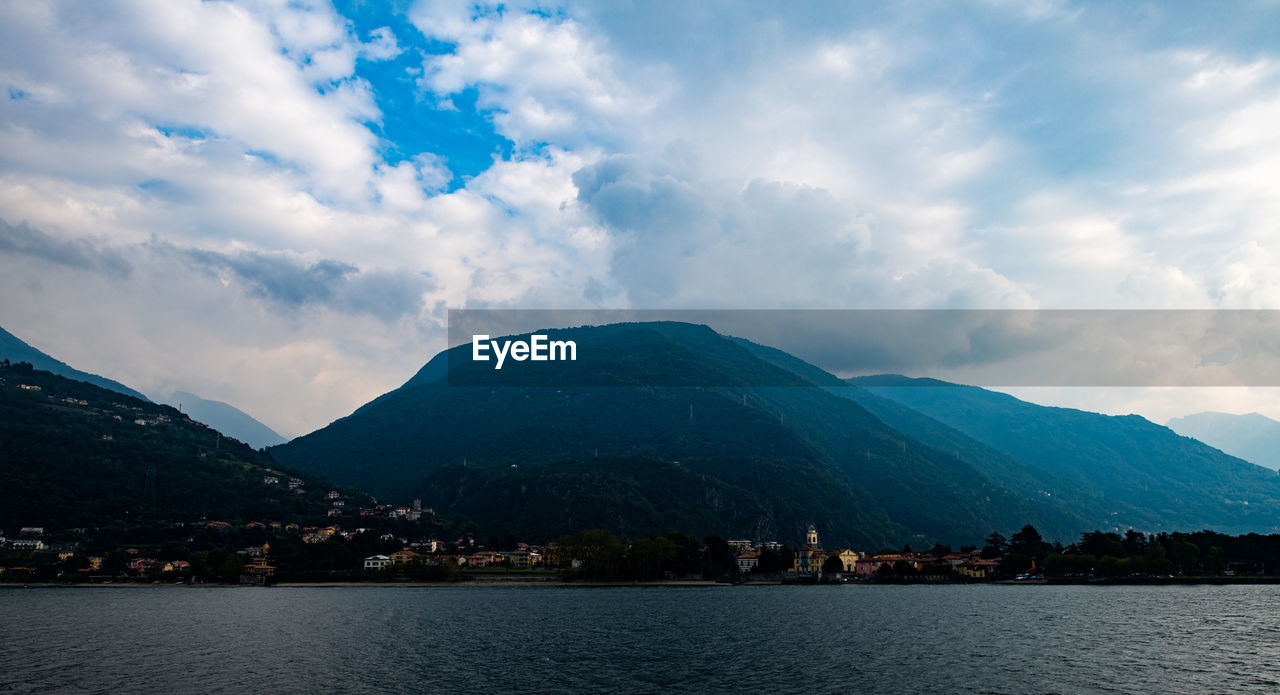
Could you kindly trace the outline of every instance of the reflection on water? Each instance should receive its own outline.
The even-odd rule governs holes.
[[[1197,692],[1275,692],[1280,683],[1280,609],[1272,586],[1165,587],[991,586],[856,586],[817,587],[589,588],[516,587],[190,588],[0,588],[0,692],[404,692],[807,692],[1134,693]]]

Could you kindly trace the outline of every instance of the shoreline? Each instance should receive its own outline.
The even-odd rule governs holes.
[[[1012,579],[977,582],[929,582],[925,581],[820,583],[803,583],[774,580],[735,583],[711,580],[595,581],[572,581],[546,578],[471,578],[461,581],[284,581],[264,586],[210,583],[173,583],[120,582],[104,583],[12,582],[0,581],[0,588],[78,588],[111,589],[211,588],[224,589],[253,588],[377,588],[518,587],[579,588],[680,588],[703,587],[776,586],[1029,586],[1076,586],[1099,587],[1132,586],[1184,586],[1273,585],[1280,584],[1280,577],[1189,577],[1185,578],[1143,578],[1076,580],[1047,579],[1019,580]]]

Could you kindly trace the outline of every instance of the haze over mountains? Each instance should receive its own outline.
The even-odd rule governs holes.
[[[270,451],[277,459],[384,495],[413,496],[501,531],[519,529],[545,537],[573,527],[600,526],[628,536],[682,526],[691,531],[791,539],[807,522],[820,525],[831,541],[868,547],[914,539],[975,542],[991,530],[1032,522],[1049,537],[1069,540],[1083,529],[1193,530],[1208,527],[1227,532],[1280,531],[1280,476],[1135,416],[1119,418],[1035,405],[982,389],[929,382],[930,389],[896,376],[844,381],[791,355],[684,323],[617,325],[554,331],[555,338],[576,340],[584,361],[521,366],[503,373],[468,362],[461,347],[437,356],[404,385],[322,429]]]
[[[176,391],[158,400],[176,407],[193,419],[208,425],[257,449],[276,445],[286,442],[286,438],[242,411],[224,402],[206,399],[184,391]]]
[[[852,378],[847,382],[871,394],[887,398],[962,432],[1026,464],[1031,478],[1001,478],[1014,489],[1026,492],[1031,481],[1055,496],[1069,495],[1121,523],[1143,530],[1210,528],[1228,533],[1269,532],[1277,530],[1280,519],[1280,478],[1275,472],[1235,457],[1135,415],[1111,416],[1071,409],[1034,405],[1000,393],[928,379],[910,379],[898,376]]]
[[[502,371],[470,360],[469,344],[440,353],[404,384],[326,427],[267,451],[277,463],[402,502],[418,498],[438,512],[469,518],[486,532],[536,541],[595,526],[629,538],[672,530],[795,542],[810,523],[819,526],[827,543],[870,549],[913,543],[976,543],[993,530],[1009,532],[1031,522],[1048,538],[1069,541],[1085,530],[1215,530],[1229,533],[1280,532],[1280,475],[1136,416],[1115,417],[1033,404],[983,389],[890,375],[844,380],[777,349],[715,333],[705,326],[668,322],[606,325],[550,331],[554,338],[576,340],[580,359],[572,362],[508,362]],[[13,446],[37,431],[53,433],[84,421],[87,411],[20,408],[27,434],[11,428],[6,463],[11,490],[37,489],[53,495],[86,471],[90,480],[126,464],[136,509],[140,469],[124,455],[72,458],[47,447],[64,435],[48,434],[45,449]],[[209,423],[211,411],[233,420],[240,411],[184,393],[175,395],[187,415]],[[245,416],[228,434],[258,447],[270,433]],[[10,359],[36,357],[83,375],[7,334]],[[63,462],[57,476],[31,475],[50,458]],[[238,453],[242,465],[265,468],[270,460]]]
[[[109,390],[143,400],[149,400],[145,395],[109,378],[81,371],[38,350],[0,327],[0,359],[7,359],[13,362],[28,362],[36,368],[69,378],[90,383]]]
[[[500,372],[463,358],[450,365],[446,354],[438,356],[404,386],[327,427],[270,450],[276,459],[382,495],[414,495],[439,510],[469,516],[483,527],[546,539],[575,528],[602,527],[628,537],[674,529],[752,537],[795,539],[810,522],[820,526],[831,542],[873,547],[925,539],[978,540],[995,528],[1010,528],[1029,519],[1056,535],[1075,534],[1080,520],[1037,501],[1013,494],[953,455],[928,447],[889,427],[854,402],[826,392],[800,376],[757,357],[736,342],[699,325],[648,322],[554,331],[554,338],[576,340],[580,359],[576,362],[520,363]],[[453,386],[445,373],[455,378],[488,385]]]
[[[1169,420],[1167,426],[1179,434],[1197,439],[1232,455],[1274,470],[1280,470],[1280,423],[1259,413],[1233,414],[1214,412],[1203,412]]]
[[[201,398],[193,394],[178,391],[156,400],[173,405],[182,404],[183,411],[192,418],[256,448],[262,448],[284,442],[285,438],[242,411],[226,403]],[[38,350],[0,327],[0,359],[7,359],[14,363],[27,362],[37,369],[44,370],[67,378],[85,382],[145,401],[153,400],[139,392],[111,379],[79,370]]]

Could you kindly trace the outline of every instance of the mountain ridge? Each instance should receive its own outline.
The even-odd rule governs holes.
[[[236,438],[256,449],[260,449],[284,443],[288,439],[255,418],[236,407],[225,402],[207,399],[185,391],[174,391],[163,398],[157,399],[167,404],[176,407],[190,417],[218,430],[225,435]]]
[[[1165,425],[1179,434],[1199,440],[1228,454],[1273,470],[1280,470],[1280,422],[1259,413],[1235,414],[1215,412],[1201,412],[1169,420]]]
[[[616,500],[620,509],[665,502],[655,486],[615,462],[626,459],[640,466],[666,465],[699,483],[703,497],[740,501],[719,510],[716,523],[688,531],[745,534],[770,527],[781,539],[799,539],[808,523],[819,523],[832,541],[875,547],[935,539],[975,543],[995,528],[1016,529],[1031,519],[1057,537],[1077,532],[1074,518],[1009,492],[967,464],[892,429],[855,402],[828,393],[796,373],[758,357],[740,343],[694,324],[655,323],[555,329],[556,336],[578,340],[578,363],[523,363],[510,373],[466,360],[463,345],[437,355],[399,388],[381,396],[326,427],[269,450],[277,459],[386,496],[422,495],[440,510],[462,505],[477,523],[508,524],[523,512],[510,504],[482,503],[478,478],[503,489],[528,490],[540,483],[546,502],[523,500],[524,506],[544,504],[564,513],[535,531],[544,537],[568,530],[567,517],[630,533],[669,531],[659,514],[648,528],[599,506],[590,514],[573,508],[592,492],[585,479],[643,492]],[[672,508],[673,518],[692,517],[693,494]],[[604,459],[612,461],[608,470],[582,471],[583,462]],[[791,476],[811,482],[797,487]]]
[[[1110,503],[1118,526],[1148,531],[1213,529],[1233,533],[1280,532],[1280,477],[1274,472],[1230,455],[1136,415],[1112,416],[1074,409],[1031,404],[1010,395],[970,386],[914,381],[902,376],[882,376],[849,378],[845,382],[920,412],[1061,480],[1057,491],[1069,490]]]
[[[45,526],[54,528],[93,527],[135,523],[158,524],[195,521],[204,518],[227,521],[324,521],[328,508],[328,480],[280,464],[252,448],[188,418],[170,406],[150,402],[32,367],[29,363],[0,364],[0,527]],[[304,484],[296,489],[289,486],[289,477],[298,477]],[[363,493],[348,489],[345,494],[357,499],[367,499]]]
[[[13,362],[24,362],[32,364],[36,368],[69,378],[90,383],[103,388],[146,401],[151,400],[143,394],[116,381],[99,375],[81,371],[37,349],[3,328],[0,328],[0,359],[7,359]]]

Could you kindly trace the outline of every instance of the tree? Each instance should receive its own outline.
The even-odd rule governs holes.
[[[1012,553],[1008,553],[1001,558],[999,568],[1000,573],[1004,575],[1012,575],[1023,574],[1032,570],[1032,558],[1028,555]]]
[[[892,574],[905,577],[918,575],[918,572],[914,564],[905,560],[900,560],[895,562],[892,568]]]
[[[648,536],[633,543],[627,553],[627,565],[628,575],[634,578],[645,579],[661,579],[666,571],[677,556],[677,548],[674,542],[667,538]]]
[[[218,575],[221,580],[225,582],[233,582],[238,581],[243,570],[244,564],[240,558],[234,555],[227,555],[218,569]]]
[[[1119,536],[1113,533],[1104,533],[1096,530],[1092,532],[1083,533],[1077,547],[1081,552],[1099,557],[1103,557],[1108,555],[1118,558],[1125,555],[1124,547]]]
[[[1220,547],[1215,545],[1210,547],[1206,554],[1205,567],[1206,573],[1214,576],[1221,575],[1225,570],[1225,564],[1223,551]]]
[[[760,572],[773,572],[782,570],[782,562],[779,549],[771,548],[765,548],[761,550],[757,567]]]
[[[1007,547],[1007,541],[1005,537],[998,532],[994,531],[988,536],[980,555],[985,559],[990,559],[1002,555],[1005,551]]]
[[[576,561],[580,566],[572,573],[577,576],[599,579],[618,576],[622,568],[626,548],[618,538],[601,529],[593,529],[579,532],[575,534],[562,536],[555,541],[557,548],[557,563],[567,567]]]
[[[825,575],[834,575],[844,572],[844,566],[839,556],[835,555],[827,557],[822,566],[822,573]]]
[[[1199,548],[1193,543],[1185,541],[1179,541],[1174,543],[1171,549],[1173,562],[1178,568],[1181,574],[1186,575],[1193,574],[1199,559],[1200,553]]]
[[[1032,525],[1027,524],[1019,531],[1013,535],[1008,544],[1008,552],[1014,554],[1033,556],[1044,551],[1046,546],[1040,533]]]
[[[1121,542],[1126,553],[1130,555],[1136,555],[1144,553],[1147,543],[1147,539],[1145,535],[1133,529],[1129,529],[1124,535]]]
[[[705,538],[704,578],[711,578],[726,573],[732,574],[736,573],[737,567],[733,551],[725,540],[719,536],[713,535]]]

